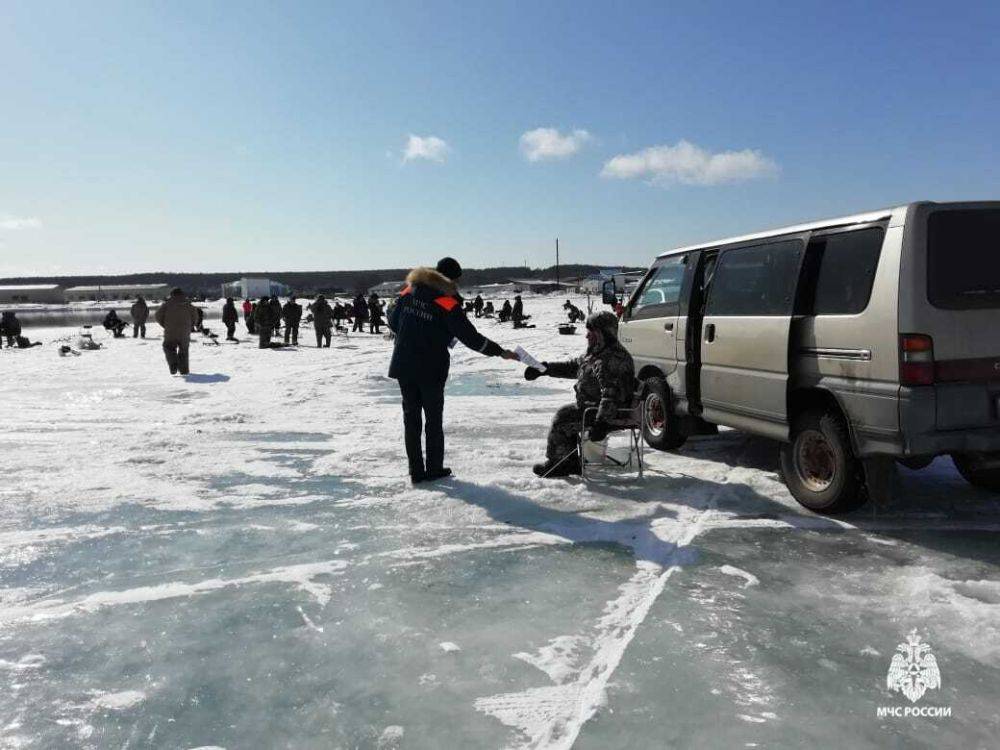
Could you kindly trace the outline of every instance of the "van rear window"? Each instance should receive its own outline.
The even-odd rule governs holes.
[[[928,220],[928,299],[935,307],[949,309],[1000,308],[1000,210],[990,209],[938,211],[931,214]]]

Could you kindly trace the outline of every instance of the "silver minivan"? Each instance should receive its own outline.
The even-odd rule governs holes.
[[[919,203],[675,249],[659,256],[622,310],[620,338],[633,356],[646,398],[644,437],[652,447],[673,451],[694,434],[712,434],[719,424],[781,441],[780,468],[791,493],[805,507],[827,514],[851,510],[881,488],[895,460],[917,469],[939,455],[950,454],[963,477],[976,486],[1000,492],[1000,202]],[[605,289],[605,301],[613,301],[613,289]]]

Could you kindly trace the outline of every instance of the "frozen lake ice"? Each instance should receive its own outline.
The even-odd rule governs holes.
[[[456,348],[445,413],[452,480],[413,489],[407,482],[397,388],[385,375],[391,342],[368,334],[336,339],[332,349],[257,350],[254,345],[192,346],[192,378],[168,376],[154,324],[146,341],[102,339],[105,349],[60,359],[55,351],[76,329],[29,329],[45,347],[0,353],[0,394],[5,405],[0,496],[0,748],[298,748],[995,747],[1000,731],[1000,502],[964,483],[945,458],[921,472],[900,471],[898,497],[890,507],[829,520],[800,509],[778,480],[774,445],[733,432],[693,441],[675,454],[650,453],[647,477],[601,471],[591,480],[540,480],[532,475],[553,410],[572,399],[570,381],[523,381],[520,367]],[[562,298],[525,298],[538,328],[519,332],[482,320],[482,331],[508,347],[521,344],[539,359],[567,358],[583,348],[584,336],[555,336]],[[885,688],[891,656],[914,628],[932,648],[941,672],[941,686],[914,703]],[[949,706],[949,717],[878,717],[884,706]]]

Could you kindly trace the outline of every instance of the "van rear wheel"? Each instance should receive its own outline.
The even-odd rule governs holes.
[[[1000,492],[1000,468],[987,468],[982,464],[981,454],[970,453],[972,454],[954,454],[952,458],[957,470],[966,481],[979,488],[996,492]]]
[[[644,397],[644,415],[642,427],[642,434],[647,444],[656,449],[665,451],[674,450],[684,444],[686,437],[679,433],[676,417],[671,413],[670,406],[669,388],[661,378],[652,377],[645,380]]]
[[[790,442],[781,446],[780,457],[781,472],[789,491],[801,505],[815,512],[827,514],[845,513],[858,507],[865,501],[862,465],[853,452],[847,427],[840,415],[832,410],[812,409],[801,414],[794,420]]]

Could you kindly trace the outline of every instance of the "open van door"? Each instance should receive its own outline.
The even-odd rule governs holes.
[[[687,267],[687,255],[677,255],[658,260],[643,280],[624,313],[618,335],[635,360],[637,372],[647,365],[652,365],[665,376],[671,374],[677,367],[676,344],[676,328],[681,292]]]
[[[720,250],[709,286],[700,333],[699,397],[702,416],[705,420],[784,440],[788,439],[787,389],[789,374],[789,339],[797,286],[804,249],[804,237],[785,237]]]

